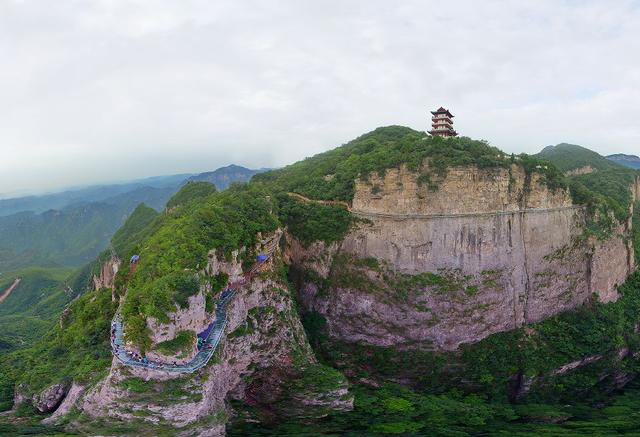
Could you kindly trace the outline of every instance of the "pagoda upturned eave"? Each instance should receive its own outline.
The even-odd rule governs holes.
[[[432,115],[446,114],[448,116],[452,118],[455,117],[448,110],[442,107],[435,111],[430,111]]]

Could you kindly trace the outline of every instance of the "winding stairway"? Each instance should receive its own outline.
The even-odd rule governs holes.
[[[192,360],[184,364],[175,364],[161,363],[137,359],[128,352],[125,347],[123,324],[121,316],[118,311],[112,320],[111,337],[112,352],[118,361],[124,365],[134,367],[139,367],[174,373],[192,373],[207,365],[217,349],[227,324],[227,315],[226,308],[228,303],[236,293],[239,288],[250,281],[251,279],[271,257],[277,246],[277,242],[270,245],[266,259],[257,262],[250,271],[246,273],[240,281],[230,284],[222,291],[216,304],[214,321],[210,323],[204,331],[197,335],[202,340],[202,344]]]

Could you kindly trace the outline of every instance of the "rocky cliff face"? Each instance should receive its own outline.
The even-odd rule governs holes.
[[[100,270],[99,274],[93,276],[92,281],[93,279],[94,289],[109,288],[114,289],[114,281],[119,268],[122,261],[116,256],[114,255],[106,261],[100,266]],[[114,294],[112,297],[115,302],[116,296]]]
[[[445,177],[421,184],[421,176],[404,168],[388,170],[383,177],[373,176],[367,181],[358,181],[352,209],[354,214],[366,220],[350,232],[338,245],[304,248],[294,241],[290,245],[288,254],[296,266],[306,274],[301,286],[303,304],[307,310],[319,312],[326,318],[328,330],[333,337],[343,341],[385,346],[413,347],[440,350],[455,350],[462,343],[475,342],[491,334],[521,326],[582,304],[595,295],[603,302],[617,299],[616,285],[622,283],[633,268],[632,249],[623,236],[629,230],[624,226],[606,241],[582,238],[587,212],[572,203],[566,190],[550,190],[536,173],[528,175],[519,165],[509,169],[489,170],[462,167],[450,169]],[[430,173],[427,167],[421,173]]]
[[[348,394],[346,379],[341,374],[336,375],[317,363],[299,319],[286,279],[282,272],[281,256],[277,252],[269,261],[267,270],[260,273],[249,283],[239,289],[227,308],[227,325],[223,339],[209,364],[195,373],[178,375],[155,370],[126,367],[114,359],[108,376],[94,387],[74,394],[73,405],[90,418],[101,418],[111,421],[144,422],[145,429],[153,425],[160,429],[175,429],[176,435],[224,435],[226,422],[232,412],[226,403],[229,398],[242,400],[272,415],[296,412],[300,416],[322,416],[331,411],[352,409],[353,397]],[[161,334],[156,335],[155,341],[172,337],[164,331],[174,332],[187,327],[196,329],[209,323],[201,291],[189,301],[189,308],[179,315],[175,315],[169,325],[155,326]],[[235,253],[230,262],[221,261],[212,253],[206,271],[214,275],[224,270],[232,278],[242,274],[242,267]],[[315,378],[309,379],[309,372],[321,373],[321,387],[314,391]],[[288,375],[279,383],[269,375]],[[295,381],[304,381],[304,390],[295,387]],[[64,408],[72,408],[65,401]]]

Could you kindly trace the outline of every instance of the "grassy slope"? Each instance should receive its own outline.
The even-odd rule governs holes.
[[[4,290],[18,277],[23,279],[7,299],[0,304],[0,338],[14,348],[31,342],[38,338],[48,329],[52,322],[71,298],[64,290],[65,280],[72,271],[68,269],[60,269],[31,267],[8,273],[3,274],[0,283],[0,289]]]

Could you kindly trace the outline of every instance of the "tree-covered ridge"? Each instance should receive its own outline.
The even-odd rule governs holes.
[[[577,175],[568,177],[570,190],[575,203],[585,205],[594,210],[598,210],[602,215],[606,215],[609,210],[613,212],[617,220],[621,222],[629,218],[632,199],[631,187],[634,182],[636,177],[640,176],[640,172],[632,169],[619,167],[587,174]]]
[[[244,247],[249,249],[255,246],[259,232],[264,234],[276,230],[280,223],[275,213],[277,206],[269,191],[255,185],[234,186],[223,192],[211,194],[197,202],[189,203],[175,211],[167,213],[154,231],[140,246],[140,260],[134,274],[130,274],[129,266],[125,265],[118,273],[117,286],[122,290],[126,285],[127,293],[122,309],[127,338],[144,348],[150,346],[146,322],[148,316],[167,322],[167,314],[187,304],[187,298],[198,292],[201,278],[197,273],[206,266],[209,250],[216,250],[217,255],[229,259],[233,251]],[[244,259],[250,261],[254,254],[244,253]],[[218,288],[218,281],[212,278]]]
[[[606,158],[621,165],[635,169],[640,169],[640,157],[633,155],[623,154],[615,154],[606,156]]]
[[[535,156],[541,159],[547,160],[553,163],[559,169],[564,172],[584,167],[589,166],[596,170],[604,170],[621,168],[620,165],[587,148],[577,145],[562,143],[555,146],[547,146]]]
[[[584,147],[564,143],[556,146],[548,146],[535,157],[546,159],[562,171],[567,171],[589,166],[593,169],[592,173],[567,176],[567,182],[570,188],[574,203],[588,206],[592,212],[598,211],[601,217],[606,216],[609,211],[613,211],[618,221],[625,221],[629,216],[631,197],[630,188],[635,178],[639,176],[640,172],[618,164]]]
[[[187,204],[191,202],[205,197],[216,192],[216,187],[212,183],[203,181],[202,182],[194,181],[189,181],[167,202],[166,207],[171,208]]]
[[[22,279],[18,285],[0,305],[0,351],[21,347],[34,341],[49,329],[50,324],[57,316],[62,309],[72,298],[65,287],[65,282],[71,271],[68,269],[31,267],[12,272],[3,273],[0,277],[0,294],[10,286],[16,278]]]
[[[479,141],[464,137],[445,139],[401,126],[388,126],[379,128],[333,150],[319,154],[283,168],[254,176],[252,181],[267,183],[282,191],[292,191],[314,199],[351,201],[354,194],[354,187],[356,178],[366,178],[372,171],[383,175],[385,170],[406,164],[410,170],[418,171],[426,159],[430,159],[430,167],[441,175],[445,174],[448,167],[456,166],[475,165],[481,168],[506,168],[514,162],[519,162],[529,171],[536,171],[544,173],[544,180],[555,188],[562,185],[561,177],[555,168],[549,168],[546,163],[525,155],[516,157],[507,155],[483,141]]]
[[[142,202],[131,214],[121,228],[116,231],[111,240],[111,244],[117,255],[121,257],[127,256],[134,250],[136,245],[146,238],[151,230],[150,224],[157,218],[159,214],[155,209],[148,207]]]

